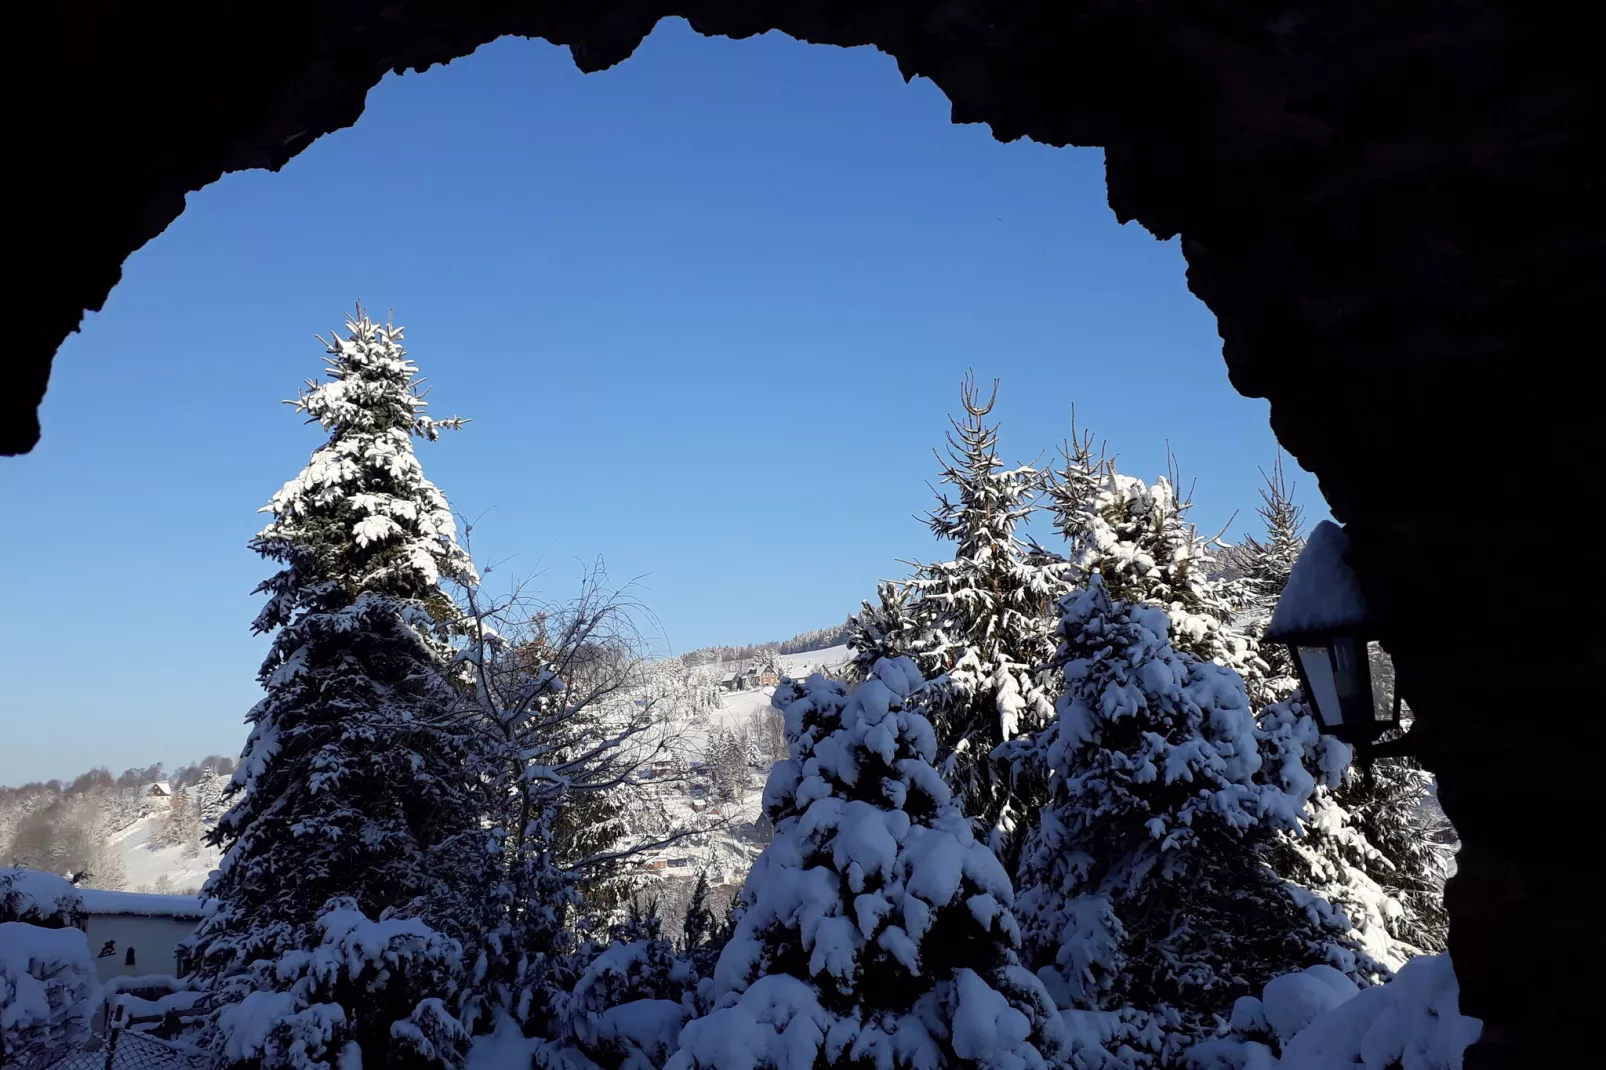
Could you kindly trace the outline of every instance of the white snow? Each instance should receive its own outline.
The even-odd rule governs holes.
[[[1367,608],[1355,573],[1344,558],[1348,545],[1348,536],[1341,527],[1330,521],[1323,521],[1314,528],[1294,565],[1286,586],[1273,613],[1264,640],[1269,641],[1313,631],[1358,626],[1367,619]]]
[[[0,871],[0,919],[33,922],[53,921],[69,924],[82,905],[80,891],[67,880],[54,874],[25,868],[2,867]]]
[[[1196,1070],[1461,1070],[1465,1049],[1481,1035],[1482,1022],[1459,1013],[1457,982],[1449,955],[1419,956],[1405,964],[1391,982],[1357,991],[1336,971],[1320,966],[1271,980],[1259,1001],[1245,996],[1234,1008],[1231,1025],[1236,1034],[1255,1033],[1267,1026],[1283,1044],[1280,1060],[1266,1044],[1238,1035],[1205,1041],[1189,1051],[1189,1065]]]
[[[85,912],[96,915],[125,915],[200,919],[203,914],[203,902],[196,896],[84,889],[82,895]]]
[[[1272,979],[1265,987],[1262,1000],[1264,1017],[1271,1030],[1285,1043],[1306,1027],[1320,1014],[1355,996],[1360,990],[1355,983],[1330,966],[1317,965],[1300,972],[1288,974]]]
[[[90,1022],[101,1002],[101,992],[85,934],[77,928],[47,928],[23,922],[2,922],[0,932],[0,1048],[24,1067],[32,1063],[48,1064],[55,1057],[81,1044],[88,1037]]]
[[[135,821],[109,837],[111,843],[121,848],[126,888],[131,890],[156,885],[165,876],[169,888],[176,892],[199,890],[219,861],[220,855],[216,848],[204,844],[193,854],[183,845],[158,846],[153,843],[153,836],[160,827],[164,815],[158,811]]]
[[[516,1020],[505,1014],[500,1014],[492,1032],[475,1039],[464,1065],[464,1070],[529,1070],[536,1051],[541,1045],[540,1038],[525,1038]]]

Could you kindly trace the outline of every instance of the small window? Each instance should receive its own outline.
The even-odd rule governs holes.
[[[136,963],[136,955],[134,946],[128,946],[125,957],[125,966],[134,966]]]

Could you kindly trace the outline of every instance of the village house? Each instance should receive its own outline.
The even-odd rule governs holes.
[[[85,921],[83,926],[92,953],[96,953],[97,974],[102,983],[121,976],[182,973],[179,944],[194,932],[202,917],[202,903],[196,896],[81,889]]]

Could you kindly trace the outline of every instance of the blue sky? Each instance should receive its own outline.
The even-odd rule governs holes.
[[[1066,435],[1071,402],[1135,475],[1160,473],[1168,440],[1197,486],[1197,518],[1205,528],[1253,519],[1259,466],[1275,457],[1265,404],[1230,389],[1212,316],[1186,290],[1179,247],[1117,223],[1106,205],[1100,153],[995,142],[984,127],[950,125],[946,99],[927,81],[905,85],[890,58],[872,51],[810,47],[773,35],[738,42],[702,39],[678,21],[661,26],[628,63],[582,77],[561,49],[505,39],[447,67],[384,81],[357,127],[320,140],[279,173],[238,173],[191,197],[184,216],[131,259],[108,305],[62,348],[43,413],[44,441],[30,457],[0,460],[8,611],[0,619],[0,783],[238,752],[264,642],[248,632],[265,563],[245,550],[261,506],[319,442],[280,401],[322,368],[315,333],[336,329],[355,299],[394,312],[433,391],[436,414],[470,416],[468,428],[420,449],[427,472],[475,523],[475,556],[557,598],[572,589],[582,561],[600,555],[617,581],[638,578],[667,650],[776,638],[837,622],[904,560],[934,552],[915,515],[928,507],[938,445],[964,369],[1004,380],[997,412],[1008,459],[1030,461]],[[1300,474],[1299,496],[1324,516],[1314,478]]]

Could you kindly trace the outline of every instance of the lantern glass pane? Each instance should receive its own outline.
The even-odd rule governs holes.
[[[1336,728],[1342,724],[1342,708],[1336,683],[1331,653],[1327,646],[1298,646],[1296,651],[1321,722],[1328,728]]]
[[[1362,676],[1359,660],[1361,654],[1358,643],[1351,637],[1339,637],[1331,641],[1332,666],[1334,685],[1340,700],[1348,703],[1358,696]]]

